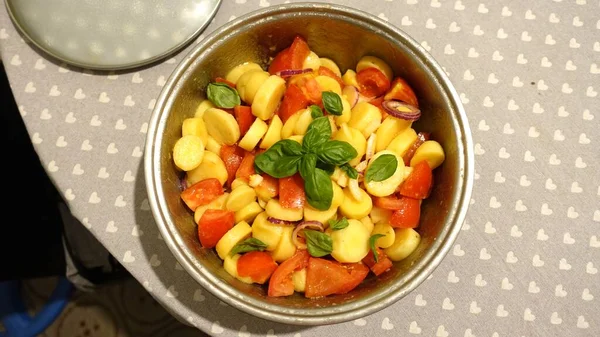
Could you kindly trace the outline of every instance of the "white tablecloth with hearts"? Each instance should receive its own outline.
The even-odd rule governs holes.
[[[212,335],[231,336],[269,335],[286,336],[362,335],[381,336],[600,336],[600,108],[600,0],[495,1],[489,0],[355,0],[343,2],[369,12],[396,25],[417,39],[445,68],[461,96],[473,131],[476,155],[475,185],[467,220],[454,247],[430,279],[398,303],[376,314],[348,323],[312,328],[283,325],[253,317],[222,303],[204,290],[180,267],[160,237],[148,206],[143,176],[142,157],[148,122],[156,98],[170,73],[192,46],[156,66],[124,73],[112,74],[74,70],[63,64],[55,64],[20,38],[4,8],[0,14],[0,38],[2,58],[24,121],[43,164],[69,204],[73,213],[169,311]],[[246,12],[284,1],[224,0],[218,14],[205,33]]]

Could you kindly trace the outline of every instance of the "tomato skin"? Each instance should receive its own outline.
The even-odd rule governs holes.
[[[383,95],[390,87],[390,82],[383,72],[375,68],[367,68],[362,70],[357,73],[357,81],[359,85],[359,90],[361,94],[369,98],[376,97]]]
[[[385,94],[384,99],[387,100],[398,100],[409,104],[419,108],[418,101],[416,95],[413,90],[405,80],[397,76],[391,83],[389,91]]]
[[[209,203],[224,193],[223,189],[219,180],[215,178],[207,178],[209,179],[202,180],[187,188],[182,192],[181,192],[180,196],[187,206],[193,211],[200,206],[205,205]]]
[[[272,177],[267,174],[262,174],[263,179],[261,183],[255,188],[255,190],[258,196],[263,198],[263,200],[266,200],[277,197],[279,193],[279,182],[277,178]]]
[[[236,85],[233,83],[221,77],[216,77],[215,82],[222,83],[226,84],[232,88],[236,88]]]
[[[237,271],[239,276],[244,277],[250,277],[254,283],[264,284],[271,276],[278,266],[269,253],[258,251],[253,251],[242,255],[237,262]]]
[[[373,252],[374,251],[370,250],[367,256],[363,258],[362,262],[369,267],[372,272],[377,276],[378,276],[387,271],[393,266],[393,263],[381,248],[376,248],[378,260],[376,263]]]
[[[315,298],[322,297],[334,294],[344,294],[352,290],[364,280],[369,272],[369,268],[362,263],[343,264],[336,261],[332,261],[321,258],[310,257],[308,263],[306,278],[305,297],[310,298]]]
[[[268,296],[273,297],[288,296],[294,294],[294,286],[292,278],[293,272],[298,271],[304,268],[308,265],[309,258],[310,256],[307,250],[303,249],[298,249],[294,255],[280,264],[271,276],[268,288]]]
[[[433,183],[433,176],[432,171],[427,161],[423,160],[413,167],[413,170],[400,186],[399,191],[400,195],[416,199],[424,199],[428,197]]]
[[[392,215],[389,221],[391,226],[395,228],[415,228],[418,226],[420,218],[420,208],[421,204],[420,200],[406,197],[399,198],[403,203],[401,208],[393,211]]]
[[[293,114],[294,114],[300,110],[306,108],[310,103],[301,88],[295,84],[289,84],[285,92],[284,96],[277,113],[284,124]]]
[[[380,208],[384,209],[393,210],[397,210],[403,208],[404,202],[400,199],[394,196],[388,196],[386,197],[373,197],[374,201],[373,200],[374,205]]]
[[[218,241],[235,225],[235,213],[230,211],[209,209],[203,214],[198,223],[198,236],[202,246],[205,248],[211,248],[215,247]]]
[[[303,208],[306,202],[306,197],[304,189],[304,182],[298,172],[294,175],[289,177],[279,179],[279,195],[280,193],[279,201],[281,206],[285,208]]]
[[[227,186],[230,186],[232,182],[236,177],[236,173],[241,164],[243,158],[245,154],[244,150],[236,145],[222,145],[220,153],[221,158],[225,164],[228,175]]]
[[[254,154],[250,152],[246,152],[238,169],[236,173],[236,178],[239,178],[247,182],[249,181],[249,177],[254,174],[255,174],[254,163],[255,156]]]
[[[302,69],[304,61],[310,52],[307,42],[300,36],[296,36],[292,42],[291,46],[279,52],[272,61],[269,67],[268,72],[272,75],[284,70],[297,70]]]
[[[243,137],[247,132],[255,120],[256,118],[252,113],[251,107],[247,106],[238,105],[234,107],[234,116],[239,126],[240,130],[241,137]]]
[[[345,84],[341,77],[340,77],[335,73],[333,71],[326,67],[321,66],[318,70],[318,75],[326,76],[330,77],[334,79],[340,84],[340,88],[344,88]]]

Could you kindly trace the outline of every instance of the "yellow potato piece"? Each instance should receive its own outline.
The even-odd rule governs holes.
[[[214,108],[209,108],[204,114],[203,118],[209,135],[215,139],[220,144],[234,145],[240,137],[240,130],[236,120],[232,115],[223,110]]]
[[[376,247],[385,248],[391,247],[395,240],[395,232],[393,227],[386,223],[379,223],[374,226],[371,235],[381,234],[385,236],[378,238],[375,242]]]
[[[353,166],[358,164],[361,160],[366,151],[366,144],[367,142],[365,137],[360,131],[350,127],[344,123],[336,133],[333,138],[335,140],[343,141],[347,142],[354,147],[357,152],[357,156],[348,163]]]
[[[272,117],[282,98],[286,89],[286,81],[280,77],[275,75],[272,75],[260,86],[252,103],[252,113],[257,117],[263,120],[267,120]]]
[[[301,135],[293,135],[286,139],[288,139],[298,142],[300,144],[302,144],[303,138],[305,136]]]
[[[387,150],[391,150],[401,157],[405,154],[407,150],[411,147],[414,141],[417,140],[417,134],[415,130],[411,128],[406,129],[393,139],[391,143],[387,146]]]
[[[403,228],[395,228],[395,239],[393,244],[389,247],[383,250],[392,261],[399,261],[409,256],[415,251],[419,244],[421,240],[420,234],[413,229],[409,228],[405,229]]]
[[[246,62],[236,66],[229,71],[225,77],[226,80],[236,84],[241,76],[245,73],[252,70],[262,70],[261,66],[259,64],[252,62]]]
[[[365,174],[367,174],[372,165],[377,159],[383,155],[388,154],[392,155],[396,158],[397,162],[397,167],[393,174],[388,178],[381,181],[376,181],[372,180],[368,182],[364,182],[365,187],[368,193],[374,196],[381,197],[388,196],[394,193],[398,186],[403,182],[404,178],[404,162],[402,158],[392,151],[384,150],[374,155],[369,162],[366,169]]]
[[[193,118],[187,118],[183,121],[182,126],[182,136],[191,135],[195,135],[201,138],[205,146],[208,142],[208,133],[206,127],[202,118],[195,117]]]
[[[390,66],[384,61],[379,58],[372,56],[364,56],[358,61],[356,68],[357,73],[364,69],[371,68],[375,68],[379,70],[391,81],[393,78],[393,72]]]
[[[374,224],[369,216],[365,216],[359,220],[365,227],[368,231],[369,233],[372,232],[373,228],[374,228]]]
[[[271,253],[273,259],[277,262],[282,262],[288,259],[294,255],[297,248],[294,244],[292,240],[292,234],[295,227],[289,226],[284,226],[281,236],[281,238],[277,246]]]
[[[267,149],[280,140],[281,140],[281,132],[283,124],[278,115],[274,115],[270,122],[268,129],[262,141],[259,146],[262,149]]]
[[[214,104],[209,100],[207,98],[200,103],[196,109],[194,117],[198,118],[202,118],[204,114],[204,112],[210,108],[215,108]]]
[[[295,124],[293,135],[304,135],[313,119],[311,115],[311,111],[308,107],[307,109],[301,110],[297,121]]]
[[[274,218],[283,220],[288,221],[297,221],[302,219],[303,215],[303,208],[294,209],[296,208],[286,208],[282,207],[277,199],[272,199],[267,202],[266,210],[267,215]]]
[[[233,180],[231,184],[231,188],[232,190],[237,188],[238,187],[244,185],[248,186],[248,182],[243,179],[237,178]]]
[[[326,116],[329,120],[332,133],[333,136],[338,130],[338,128],[337,126],[333,115]]]
[[[349,219],[348,221],[349,225],[345,228],[340,230],[331,231],[330,234],[332,241],[332,249],[331,256],[341,263],[353,263],[360,262],[368,253],[370,248],[368,244],[370,231],[359,221],[354,219]]]
[[[302,66],[303,69],[311,69],[315,71],[321,66],[321,61],[318,55],[315,53],[311,51],[304,61],[304,62]]]
[[[226,203],[225,208],[231,211],[236,212],[240,210],[249,204],[256,200],[256,194],[253,188],[246,185],[242,185],[231,191]]]
[[[336,80],[331,77],[322,75],[318,76],[316,76],[315,79],[319,85],[321,89],[321,91],[331,91],[335,93],[341,97],[342,93],[340,85]]]
[[[229,195],[229,193],[224,193],[224,194],[220,196],[206,205],[200,206],[195,210],[194,215],[194,220],[196,224],[198,224],[202,216],[207,209],[223,210],[224,208],[225,202],[227,199]]]
[[[405,179],[412,173],[413,169],[411,166],[405,166],[404,171],[404,179]]]
[[[428,164],[432,170],[438,167],[442,164],[445,159],[445,155],[444,151],[442,147],[437,141],[431,140],[427,140],[417,148],[413,157],[410,162],[410,166],[413,167],[421,161],[426,160]]]
[[[359,188],[359,190],[362,196],[360,201],[358,201],[353,197],[351,192],[348,187],[344,189],[344,200],[340,207],[341,214],[350,219],[360,219],[368,215],[372,208],[372,202],[371,198],[366,191]]]
[[[226,168],[224,163],[220,157],[214,153],[210,151],[205,151],[204,158],[202,162],[199,166],[192,170],[187,172],[186,175],[187,182],[190,184],[194,184],[205,179],[212,178],[218,179],[222,186],[227,180],[228,176]]]
[[[302,270],[296,271],[292,274],[292,279],[294,286],[294,290],[297,292],[303,292],[305,291],[306,279],[306,268],[303,268]]]
[[[241,140],[240,140],[238,145],[242,148],[248,151],[252,151],[266,133],[268,129],[268,125],[264,121],[259,119],[255,119],[255,120],[247,132]]]
[[[281,132],[281,139],[288,139],[291,135],[292,137],[297,122],[303,110],[299,110],[299,111],[290,116],[283,126]]]
[[[353,86],[357,88],[359,88],[359,85],[357,81],[357,76],[356,72],[350,69],[348,69],[342,77],[342,79],[346,85]]]
[[[365,138],[367,137],[378,128],[381,123],[382,116],[381,112],[379,108],[367,102],[358,102],[352,110],[350,120],[347,125],[358,130],[362,133]]]
[[[217,243],[215,247],[218,254],[221,259],[225,259],[226,256],[229,255],[234,246],[246,239],[250,237],[252,230],[250,226],[247,222],[243,221],[238,223],[224,234],[221,238]]]
[[[222,145],[215,140],[214,138],[209,135],[208,138],[206,145],[206,150],[210,151],[214,153],[220,153],[220,152]]]
[[[226,256],[224,260],[223,266],[226,272],[240,281],[248,284],[252,284],[253,282],[251,278],[249,277],[240,277],[238,274],[237,269],[237,265],[238,261],[241,256],[240,254],[236,254],[233,256]]]
[[[173,159],[176,166],[183,171],[189,171],[198,167],[201,163],[204,157],[205,147],[201,138],[195,135],[186,135],[177,140],[173,148]]]
[[[384,120],[376,132],[376,146],[375,148],[377,152],[385,150],[395,137],[408,128],[411,127],[412,123],[413,122],[401,119],[391,116],[387,116]]]
[[[334,206],[330,207],[328,210],[322,211],[315,209],[309,205],[304,207],[304,221],[318,221],[322,223],[326,226],[328,226],[328,221],[335,218],[337,213],[338,207]]]
[[[339,207],[343,202],[345,197],[342,189],[336,182],[332,182],[333,195],[332,200],[331,207]]]
[[[266,251],[272,251],[276,249],[280,241],[285,230],[286,226],[273,224],[267,220],[268,216],[266,212],[261,212],[263,213],[258,214],[254,220],[252,226],[252,236],[266,244],[267,246]]]
[[[332,71],[338,76],[341,77],[342,75],[340,69],[336,63],[332,60],[328,58],[320,58],[321,63],[321,67],[323,67],[327,68]]]
[[[256,216],[262,212],[263,211],[262,207],[257,203],[259,202],[252,202],[236,212],[235,215],[235,219],[236,223],[240,222],[241,221],[252,222]]]
[[[335,123],[339,126],[350,121],[351,117],[351,106],[345,96],[341,96],[341,99],[343,108],[342,115],[333,117],[335,118]]]
[[[236,88],[239,94],[241,99],[246,103],[251,104],[256,96],[257,92],[270,76],[268,72],[261,70],[250,70],[242,75],[239,79]]]
[[[371,211],[370,215],[372,222],[376,224],[382,222],[389,222],[389,220],[392,214],[392,211],[374,206]]]

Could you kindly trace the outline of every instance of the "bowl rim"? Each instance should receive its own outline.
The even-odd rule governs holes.
[[[281,323],[297,325],[324,325],[345,322],[367,316],[390,306],[414,290],[436,269],[450,250],[460,231],[468,210],[473,187],[474,165],[473,142],[467,116],[459,95],[441,66],[416,40],[394,25],[362,10],[342,5],[310,2],[303,2],[271,6],[250,12],[218,27],[193,48],[172,72],[158,97],[150,119],[144,155],[144,173],[150,206],[160,232],[169,249],[181,265],[199,284],[225,303],[257,317]],[[355,24],[371,26],[376,32],[404,44],[408,50],[424,62],[453,107],[452,124],[457,133],[458,167],[457,198],[450,208],[451,217],[429,249],[411,269],[399,278],[395,284],[368,301],[357,301],[337,306],[308,309],[297,309],[264,302],[242,293],[212,274],[201,263],[182,248],[185,244],[176,232],[176,227],[171,218],[162,190],[160,160],[159,156],[163,134],[156,132],[164,130],[168,113],[174,101],[173,95],[182,85],[181,78],[185,76],[193,64],[203,55],[211,52],[214,44],[227,39],[244,28],[246,22],[258,25],[284,14],[299,12],[315,16],[328,15],[356,19]]]

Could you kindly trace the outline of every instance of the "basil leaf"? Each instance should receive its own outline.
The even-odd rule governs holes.
[[[298,172],[301,160],[302,160],[302,156],[286,156],[284,155],[276,162],[274,168],[271,173],[265,172],[275,178],[283,178],[291,176]]]
[[[314,150],[318,148],[318,146],[326,142],[331,136],[332,131],[330,123],[328,117],[319,117],[312,121],[308,128],[306,133],[303,138],[303,142],[302,145],[303,149],[309,152],[314,152]]]
[[[353,146],[348,143],[344,141],[334,140],[328,140],[328,141],[320,145],[317,151],[318,155],[318,159],[323,162],[334,165],[342,165],[355,158],[358,154],[356,150]]]
[[[323,170],[330,176],[334,173],[335,169],[335,165],[333,165],[317,161],[317,163],[316,167],[321,169]]]
[[[343,107],[341,99],[339,95],[331,91],[323,91],[322,94],[322,99],[325,110],[330,114],[339,116],[342,115]]]
[[[308,203],[314,208],[321,211],[328,210],[331,206],[333,195],[333,189],[331,180],[327,173],[323,170],[315,167],[313,174],[309,175],[305,180],[305,191]]]
[[[365,173],[365,182],[375,181],[377,182],[382,181],[392,176],[396,170],[398,165],[398,162],[395,156],[391,154],[385,154],[378,157],[369,167]]]
[[[317,164],[317,157],[315,154],[309,153],[302,157],[301,164],[300,162],[299,170],[301,177],[305,180],[312,175],[313,175]]]
[[[323,116],[323,112],[321,108],[319,106],[315,105],[312,105],[309,107],[311,111],[311,117],[314,119],[318,118]]]
[[[209,83],[206,90],[208,99],[217,107],[222,108],[232,108],[236,106],[242,104],[238,93],[235,89],[224,83],[214,82],[216,83]]]
[[[340,218],[342,219],[334,220],[329,220],[329,225],[332,230],[340,230],[345,228],[349,226],[349,224],[348,220],[344,217]]]
[[[275,178],[281,178],[291,176],[297,172],[299,163],[303,153],[301,145],[294,141],[290,140],[280,140],[263,153],[257,156],[256,156],[254,164],[257,172],[264,172]]]
[[[235,245],[232,249],[230,253],[231,257],[232,256],[236,254],[249,252],[254,251],[264,251],[267,247],[267,245],[261,241],[255,238],[249,238]]]
[[[358,177],[358,173],[356,169],[355,169],[347,163],[338,167],[345,172],[348,177],[352,179],[357,179]]]
[[[308,230],[304,229],[303,232],[306,239],[307,249],[310,255],[314,257],[322,257],[331,253],[333,249],[332,246],[332,241],[331,237],[324,233],[314,230]]]
[[[378,254],[377,250],[375,246],[375,242],[376,242],[378,238],[385,236],[384,234],[373,234],[369,239],[369,246],[373,254],[375,262],[378,262]]]

